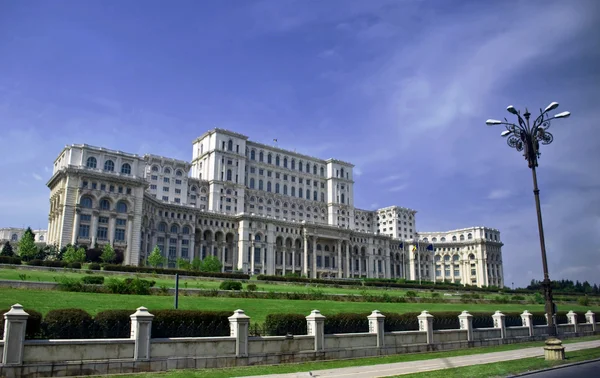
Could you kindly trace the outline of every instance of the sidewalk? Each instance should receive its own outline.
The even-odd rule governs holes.
[[[506,361],[543,356],[544,354],[542,346],[508,351],[487,353],[463,356],[387,364],[364,366],[311,371],[312,376],[308,372],[279,374],[245,377],[248,378],[298,378],[302,377],[329,378],[369,378],[384,377],[452,368]],[[565,351],[574,351],[600,347],[600,340],[593,341],[565,344]]]

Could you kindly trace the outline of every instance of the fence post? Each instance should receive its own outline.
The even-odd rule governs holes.
[[[596,331],[596,327],[595,314],[589,310],[585,313],[586,321],[588,324],[592,324],[592,332],[594,332]]]
[[[578,329],[577,320],[577,314],[570,310],[567,314],[568,324],[573,324],[574,328],[574,332],[577,333]]]
[[[250,317],[245,314],[243,310],[239,309],[234,311],[234,314],[228,318],[230,322],[230,335],[236,338],[235,351],[236,357],[244,357],[248,356],[248,336]]]
[[[384,323],[385,317],[379,310],[375,310],[368,316],[369,326],[369,333],[377,335],[377,348],[381,348],[385,346],[384,335]]]
[[[473,316],[467,311],[463,311],[462,313],[458,315],[461,330],[466,330],[467,332],[467,341],[473,341]]]
[[[22,305],[18,304],[14,304],[9,311],[4,314],[5,325],[4,326],[4,344],[1,363],[6,366],[15,365],[21,365],[23,361],[23,355],[24,343],[26,332],[26,325],[29,314],[24,311]]]
[[[492,315],[494,326],[494,328],[496,328],[500,329],[501,333],[501,338],[504,339],[506,338],[505,316],[505,315],[500,312],[501,311],[497,311]]]
[[[419,327],[419,331],[425,331],[427,335],[427,344],[433,344],[433,316],[429,312],[425,310],[419,315],[418,314]]]
[[[321,351],[325,349],[324,340],[324,322],[326,317],[321,314],[319,310],[314,310],[306,317],[307,323],[307,334],[313,336],[314,336],[314,351]]]
[[[139,307],[134,314],[130,315],[131,321],[131,329],[130,338],[135,340],[134,353],[134,361],[146,361],[150,359],[150,345],[152,322],[154,315],[148,312],[148,309],[144,307]]]
[[[534,336],[533,319],[533,314],[532,314],[526,310],[521,314],[522,326],[527,327],[528,327],[529,331],[529,336],[532,337]]]

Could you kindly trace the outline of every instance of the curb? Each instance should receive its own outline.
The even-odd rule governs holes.
[[[576,366],[595,362],[600,362],[600,358],[596,358],[596,359],[589,360],[576,362],[572,363],[564,364],[553,367],[535,370],[515,375],[506,376],[508,377],[506,378],[511,378],[522,377],[531,375],[544,372],[560,369]]]

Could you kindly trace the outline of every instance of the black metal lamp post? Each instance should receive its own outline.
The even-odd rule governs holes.
[[[528,161],[528,165],[532,172],[533,182],[533,190],[535,199],[544,276],[542,283],[545,300],[545,312],[548,318],[548,323],[549,333],[551,337],[556,336],[556,330],[553,317],[554,313],[551,282],[549,278],[544,237],[543,227],[536,172],[536,168],[538,165],[538,159],[541,154],[539,150],[540,143],[545,145],[550,144],[553,140],[553,135],[547,131],[553,119],[566,118],[570,116],[570,112],[563,112],[550,117],[548,113],[559,106],[558,102],[553,102],[544,109],[540,109],[540,115],[530,124],[530,114],[526,108],[524,116],[511,105],[506,108],[508,112],[517,116],[518,124],[510,123],[505,117],[504,121],[489,119],[485,122],[489,126],[500,125],[504,125],[507,129],[501,133],[501,137],[507,137],[507,144],[518,151],[523,151],[524,159]]]

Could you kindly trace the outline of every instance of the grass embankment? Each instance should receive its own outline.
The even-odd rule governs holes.
[[[228,368],[221,369],[179,370],[160,373],[145,373],[124,375],[120,377],[153,378],[225,378],[272,374],[280,374],[306,372],[310,371],[360,366],[368,366],[393,363],[429,360],[439,358],[446,358],[496,352],[516,350],[532,347],[542,347],[544,342],[527,342],[529,343],[510,344],[493,347],[470,348],[444,352],[434,352],[394,355],[346,360],[320,361],[302,363]],[[530,358],[494,364],[479,365],[462,368],[440,370],[411,375],[403,375],[399,377],[479,377],[502,376],[503,369],[512,374],[552,366],[545,364],[545,360],[538,358]],[[568,357],[563,363],[570,363],[600,357],[600,348],[565,353]],[[564,340],[562,344],[600,339],[598,336]],[[473,373],[483,372],[483,375],[473,375],[468,371],[460,373],[453,372],[463,369],[474,369]],[[495,365],[507,365],[503,368],[496,368]],[[512,370],[513,366],[522,370]]]
[[[179,309],[192,309],[210,311],[233,311],[237,309],[242,309],[252,318],[252,322],[264,323],[266,315],[272,313],[294,313],[308,315],[312,309],[318,309],[325,315],[343,312],[367,313],[377,309],[383,312],[403,313],[427,310],[431,312],[452,311],[459,313],[464,310],[468,310],[472,312],[487,312],[491,314],[497,310],[508,312],[521,312],[526,309],[530,311],[543,311],[544,305],[497,304],[405,303],[388,303],[346,302],[269,299],[183,296],[179,295]],[[173,308],[173,296],[150,296],[86,293],[54,291],[0,288],[0,308],[7,309],[13,304],[19,303],[25,307],[45,313],[52,309],[67,308],[81,308],[92,314],[109,309],[134,309],[140,306],[146,307],[150,310]],[[576,312],[584,312],[588,310],[600,313],[600,307],[585,307],[574,305],[568,307]]]

